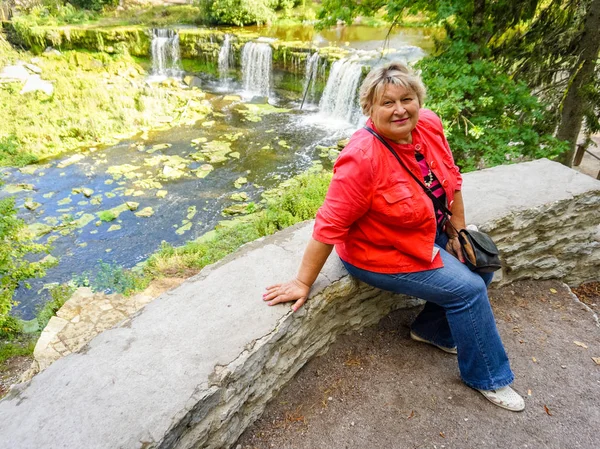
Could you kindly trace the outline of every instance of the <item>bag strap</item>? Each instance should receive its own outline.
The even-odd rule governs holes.
[[[437,198],[429,188],[424,185],[412,171],[408,169],[396,152],[386,140],[370,127],[366,126],[363,128],[374,136],[391,152],[399,163],[411,176],[421,187],[434,204],[436,204],[445,216],[447,221],[458,234],[458,231],[450,221],[450,216],[452,216],[452,212]]]

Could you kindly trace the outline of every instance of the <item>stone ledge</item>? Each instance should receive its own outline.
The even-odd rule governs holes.
[[[0,404],[0,414],[11,417],[0,421],[0,447],[23,448],[229,448],[249,423],[259,416],[269,399],[314,355],[324,352],[338,334],[373,324],[394,309],[417,305],[417,300],[379,292],[348,277],[338,259],[331,257],[315,284],[310,302],[294,315],[287,305],[266,307],[260,298],[265,285],[293,276],[312,227],[310,221],[250,244],[153,301],[119,325],[100,334],[78,352],[61,359],[27,383],[15,388]],[[600,249],[596,237],[600,220],[600,182],[545,160],[493,169],[466,175],[464,193],[470,220],[495,235],[507,262],[501,281],[505,283],[521,277],[597,278],[600,271]]]

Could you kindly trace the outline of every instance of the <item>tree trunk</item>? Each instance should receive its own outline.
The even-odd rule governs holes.
[[[600,40],[597,33],[600,28],[600,0],[592,0],[586,12],[583,33],[579,44],[580,56],[571,73],[571,78],[566,96],[562,105],[561,118],[556,137],[569,143],[569,150],[562,154],[559,161],[567,166],[571,166],[579,134],[582,127],[585,105],[589,100],[584,96],[583,88],[593,80],[595,68],[600,49]]]
[[[472,62],[480,58],[481,54],[480,51],[482,46],[485,45],[484,38],[486,0],[474,0],[473,7],[473,15],[471,23],[472,41],[477,45],[477,49],[469,54],[469,61]]]

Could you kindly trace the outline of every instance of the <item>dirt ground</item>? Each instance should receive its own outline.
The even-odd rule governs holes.
[[[33,356],[19,356],[15,357],[12,357],[0,366],[0,400],[4,397],[8,391],[11,385],[17,383],[23,373],[30,368],[33,360]]]
[[[409,340],[409,325],[419,309],[398,311],[382,320],[377,326],[340,337],[327,354],[308,363],[268,406],[262,417],[244,433],[234,447],[238,449],[329,449],[388,448],[401,449],[424,448],[519,448],[596,449],[600,447],[600,328],[594,312],[579,302],[565,285],[556,281],[530,281],[490,290],[490,296],[500,331],[516,376],[513,386],[526,399],[526,411],[514,414],[494,406],[460,381],[455,357],[430,346]],[[600,287],[597,283],[584,289],[591,307],[597,308],[600,296],[593,296]]]

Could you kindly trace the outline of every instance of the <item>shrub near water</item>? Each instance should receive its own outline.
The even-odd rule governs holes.
[[[314,217],[326,194],[332,175],[329,171],[313,169],[284,183],[277,189],[265,193],[266,201],[265,209],[237,222],[232,226],[224,226],[197,241],[175,248],[164,242],[159,252],[150,257],[145,267],[145,272],[151,277],[179,275],[189,275],[235,251],[243,244],[273,233],[292,225]]]

